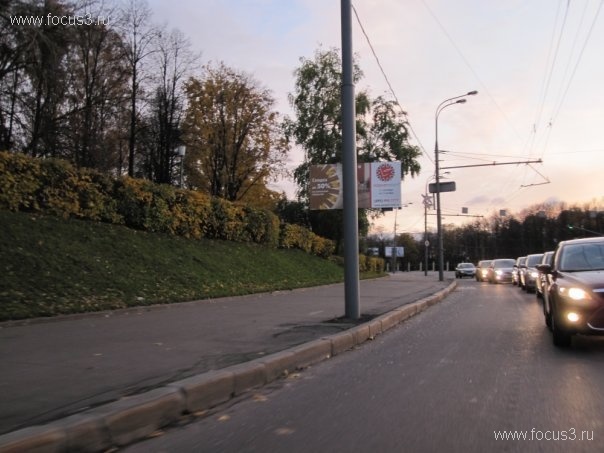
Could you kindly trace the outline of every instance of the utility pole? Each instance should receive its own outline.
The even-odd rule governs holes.
[[[438,119],[441,112],[446,108],[456,104],[466,103],[465,97],[475,95],[479,92],[474,90],[462,95],[447,99],[439,104],[435,113],[435,167],[436,189],[437,226],[438,244],[439,281],[444,281],[444,276],[443,241],[443,237],[441,213],[441,202],[440,195],[441,191],[440,182],[439,153],[438,136]]]
[[[342,117],[343,151],[342,155],[343,187],[343,200],[345,283],[345,317],[351,319],[359,319],[360,314],[359,254],[358,249],[358,214],[357,181],[356,131],[355,118],[355,98],[353,72],[352,30],[352,7],[351,0],[341,0],[341,29],[342,51]]]
[[[428,276],[428,249],[430,245],[428,238],[428,222],[427,224],[428,209],[432,209],[434,205],[434,201],[432,197],[428,194],[428,184],[432,177],[426,182],[425,194],[422,195],[424,208],[424,276]]]

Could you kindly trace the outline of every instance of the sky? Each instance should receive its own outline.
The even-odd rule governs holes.
[[[478,95],[468,97],[466,103],[449,106],[437,117],[441,167],[532,161],[541,159],[543,163],[495,165],[445,170],[444,181],[456,181],[456,192],[441,193],[443,224],[473,222],[477,217],[461,217],[463,207],[469,215],[489,217],[504,210],[513,216],[538,203],[562,201],[571,204],[593,203],[594,207],[604,211],[604,134],[604,57],[604,0],[357,0],[352,2],[359,18],[353,14],[353,49],[365,77],[354,88],[398,100],[408,119],[411,129],[410,143],[421,148],[421,173],[413,178],[406,176],[402,184],[402,199],[406,207],[379,218],[372,229],[385,235],[397,232],[417,233],[424,231],[424,208],[421,197],[434,174],[435,111],[442,101],[477,89]],[[276,98],[276,110],[283,115],[294,116],[286,96],[294,90],[294,70],[299,66],[301,57],[312,58],[317,49],[341,48],[340,0],[148,0],[155,22],[180,30],[188,37],[202,64],[219,61],[251,75]],[[273,186],[293,199],[296,190],[292,180],[283,180]],[[297,147],[290,152],[288,167],[292,170],[302,162],[303,152]],[[428,215],[428,229],[435,230],[436,216]]]

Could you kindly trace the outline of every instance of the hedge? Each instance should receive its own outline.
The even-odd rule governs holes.
[[[258,243],[273,247],[297,248],[322,257],[330,256],[334,251],[334,242],[320,237],[299,225],[281,224],[275,213],[211,197],[195,191],[180,189],[170,185],[156,184],[148,180],[125,177],[114,178],[90,169],[77,169],[67,161],[56,159],[34,159],[18,153],[0,152],[0,208],[15,211],[40,212],[55,215],[124,225],[136,229],[182,236],[190,238],[206,238]]]

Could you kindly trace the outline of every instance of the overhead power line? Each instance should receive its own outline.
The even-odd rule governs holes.
[[[555,121],[564,102],[569,89],[583,55],[588,42],[590,38],[602,7],[604,3],[604,0],[601,0],[599,4],[588,32],[575,65],[569,79],[564,92],[561,99],[556,108],[552,116],[552,123]]]
[[[570,0],[567,0],[566,8],[562,22],[561,28],[558,37],[552,59],[550,64],[550,59],[552,48],[552,44],[550,44],[550,50],[548,56],[548,67],[542,92],[542,96],[533,126],[533,132],[536,134],[538,128],[540,127],[541,117],[548,94],[553,72],[555,68],[558,55],[568,16],[570,4]],[[529,151],[529,156],[533,153],[531,148]],[[553,42],[554,36],[553,35],[552,40]]]
[[[490,92],[485,84],[478,75],[470,63],[452,37],[425,0],[421,0],[425,8],[449,41],[463,62],[471,72],[481,86],[483,91],[484,91],[496,107],[499,112],[507,123],[510,128],[519,139],[520,135],[505,112]]]
[[[368,35],[364,28],[354,4],[351,5],[361,30],[367,42],[379,68],[393,97],[395,102],[400,109],[413,136],[418,143],[420,148],[426,157],[433,163],[433,159],[424,147],[412,126],[408,118],[407,112],[403,108],[399,101],[393,88],[388,78]]]

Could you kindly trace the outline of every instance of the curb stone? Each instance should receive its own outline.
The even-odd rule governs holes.
[[[147,437],[160,428],[175,423],[184,415],[209,409],[251,389],[260,387],[296,370],[304,368],[349,350],[390,329],[441,301],[456,288],[457,282],[453,281],[449,286],[433,295],[395,309],[379,316],[368,322],[339,333],[314,340],[286,350],[224,369],[211,371],[169,384],[163,387],[116,401],[45,425],[29,427],[0,436],[0,453],[12,453],[97,452],[107,450],[114,446],[123,446]]]

